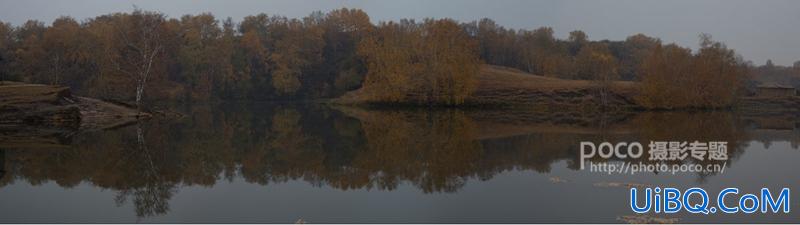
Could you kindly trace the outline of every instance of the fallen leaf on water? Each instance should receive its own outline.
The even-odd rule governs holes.
[[[563,183],[568,182],[568,181],[559,177],[557,177],[553,176],[555,177],[550,177],[549,180],[550,182],[555,183]]]

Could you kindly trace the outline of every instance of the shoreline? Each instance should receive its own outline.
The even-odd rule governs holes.
[[[68,87],[51,85],[19,83],[5,81],[0,87],[0,124],[7,128],[22,126],[56,128],[71,130],[93,130],[110,128],[152,117],[152,113],[140,112],[134,108],[124,105],[92,98],[73,95]]]
[[[349,92],[340,97],[329,100],[329,104],[336,105],[361,107],[374,109],[397,108],[409,109],[422,108],[496,109],[518,109],[538,111],[604,111],[608,112],[627,111],[639,112],[656,111],[713,111],[726,110],[739,111],[749,114],[800,114],[800,96],[762,97],[742,96],[730,106],[711,108],[647,108],[637,100],[640,90],[640,83],[630,81],[615,81],[611,86],[607,101],[607,105],[603,106],[598,98],[597,85],[588,80],[567,80],[530,74],[515,69],[498,66],[485,65],[476,79],[479,84],[470,96],[466,98],[464,103],[459,105],[445,105],[418,101],[412,96],[408,96],[406,100],[398,102],[389,102],[371,101],[363,88]]]

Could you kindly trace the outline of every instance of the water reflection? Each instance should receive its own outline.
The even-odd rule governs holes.
[[[394,190],[405,184],[413,186],[424,193],[458,193],[470,180],[485,181],[507,171],[528,170],[548,174],[558,162],[565,161],[568,169],[579,169],[578,149],[580,141],[727,141],[729,145],[729,167],[736,167],[736,162],[753,139],[768,147],[773,141],[788,141],[795,150],[800,140],[796,117],[740,115],[732,112],[664,112],[601,114],[574,112],[556,113],[444,109],[438,110],[371,110],[356,108],[331,108],[320,105],[223,104],[185,106],[186,117],[176,121],[149,121],[113,130],[64,135],[57,141],[65,146],[37,145],[0,145],[0,189],[22,182],[36,186],[52,181],[65,189],[84,183],[116,192],[115,202],[119,206],[132,203],[139,218],[167,214],[170,210],[169,200],[186,186],[214,187],[216,183],[242,178],[247,182],[263,185],[301,180],[313,186],[349,190],[361,189]],[[712,174],[696,174],[699,184]]]

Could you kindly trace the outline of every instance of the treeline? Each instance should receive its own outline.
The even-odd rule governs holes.
[[[562,40],[555,37],[553,29],[549,27],[544,27],[533,30],[514,30],[498,25],[491,19],[483,19],[479,21],[463,24],[465,30],[480,41],[480,56],[486,63],[516,68],[530,73],[567,79],[595,79],[597,71],[602,70],[614,71],[615,79],[626,80],[635,80],[640,78],[639,74],[643,57],[647,57],[653,49],[662,43],[659,39],[640,34],[633,35],[622,41],[590,41],[587,34],[578,30],[570,32],[568,39]]]
[[[338,9],[327,13],[315,12],[299,20],[263,14],[245,17],[239,24],[229,19],[219,20],[210,14],[186,15],[179,18],[169,18],[160,13],[136,9],[132,12],[103,15],[80,22],[68,17],[57,18],[49,27],[38,21],[29,21],[17,27],[0,22],[0,74],[6,80],[68,85],[79,94],[113,99],[190,100],[233,99],[303,99],[336,97],[360,87],[362,96],[373,101],[400,102],[418,101],[427,103],[460,104],[474,90],[481,63],[512,67],[535,74],[566,79],[596,80],[600,95],[606,94],[613,80],[645,81],[642,99],[648,107],[665,108],[688,107],[715,107],[728,105],[740,91],[748,65],[722,44],[703,36],[698,53],[673,45],[663,45],[659,39],[637,34],[620,41],[591,41],[583,31],[573,31],[565,41],[554,37],[553,28],[545,27],[533,30],[506,29],[489,19],[460,24],[450,19],[405,20],[373,24],[366,13],[357,9]],[[656,89],[686,86],[688,81],[696,92],[660,91]],[[673,94],[686,95],[671,101]]]
[[[771,60],[767,60],[765,64],[757,67],[753,70],[752,74],[753,86],[757,83],[766,84],[780,84],[797,88],[800,88],[800,61],[794,62],[792,66],[787,66],[775,65]]]
[[[445,19],[417,22],[410,20],[373,25],[365,12],[355,9],[338,9],[325,14],[316,12],[300,20],[262,14],[246,17],[237,25],[229,18],[220,22],[212,14],[186,15],[178,19],[171,19],[160,13],[136,9],[130,13],[118,13],[100,16],[80,23],[69,17],[58,18],[49,27],[38,21],[29,21],[17,28],[2,23],[0,53],[3,58],[2,71],[6,79],[37,83],[68,85],[80,94],[115,99],[136,99],[137,103],[144,97],[163,100],[254,99],[283,99],[335,97],[363,86],[368,98],[378,101],[405,101],[409,95],[425,102],[433,101],[448,104],[459,104],[474,87],[473,79],[481,63],[476,52],[477,44],[454,20]]]
[[[80,94],[99,97],[131,100],[144,97],[161,100],[256,99],[278,99],[332,97],[359,87],[366,71],[365,65],[357,54],[357,44],[375,28],[362,10],[348,9],[335,10],[326,14],[317,12],[301,19],[290,19],[285,17],[262,14],[246,17],[238,25],[229,18],[221,21],[210,14],[186,15],[178,19],[167,18],[164,14],[136,9],[130,13],[114,13],[78,22],[69,17],[58,18],[49,27],[38,21],[29,21],[17,28],[0,22],[0,53],[3,79],[39,83],[68,85]]]
[[[595,80],[602,98],[612,80],[641,81],[641,91],[637,99],[638,103],[647,108],[710,108],[727,107],[734,103],[738,96],[745,94],[751,71],[754,67],[722,43],[713,41],[710,35],[701,34],[699,50],[693,53],[691,49],[671,44],[662,44],[661,40],[641,34],[630,36],[623,41],[589,41],[587,35],[581,31],[571,31],[567,40],[561,40],[554,37],[552,29],[546,26],[532,31],[507,29],[488,19],[484,19],[478,22],[464,24],[465,29],[480,41],[480,55],[487,63],[512,67],[532,73],[566,79]]]
[[[450,105],[461,104],[475,88],[476,83],[475,78],[479,71],[481,62],[477,54],[477,42],[471,37],[454,21],[446,19],[442,20],[432,20],[428,19],[421,23],[416,23],[411,20],[403,20],[398,23],[391,22],[381,23],[373,34],[359,45],[359,55],[364,57],[368,70],[366,78],[363,84],[363,93],[365,100],[384,102],[405,102],[416,101],[423,104],[437,103]]]
[[[480,63],[475,52],[476,44],[455,21],[446,19],[417,22],[410,20],[373,25],[365,12],[355,9],[340,9],[326,13],[316,12],[300,20],[262,14],[246,17],[236,25],[230,18],[220,21],[210,14],[186,15],[178,19],[171,19],[160,13],[136,9],[130,13],[116,13],[97,17],[80,23],[69,17],[58,18],[49,27],[38,21],[29,21],[17,28],[4,23],[0,26],[3,79],[39,83],[67,85],[80,94],[104,98],[140,100],[144,97],[162,100],[254,99],[282,99],[335,97],[364,85],[371,98],[381,101],[401,101],[397,96],[418,95],[424,101],[438,101],[455,104],[461,102],[474,85],[471,78],[477,73]]]

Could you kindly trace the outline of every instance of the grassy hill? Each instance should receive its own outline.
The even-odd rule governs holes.
[[[478,84],[476,89],[466,101],[466,105],[479,106],[535,107],[584,107],[600,104],[598,92],[595,85],[591,81],[581,80],[568,80],[531,74],[515,69],[499,66],[483,65],[477,78]],[[623,107],[636,107],[633,98],[637,92],[637,83],[626,81],[616,81],[612,86],[612,93],[609,99],[609,105]],[[334,101],[343,104],[358,104],[367,103],[361,95],[361,90],[355,90]]]

